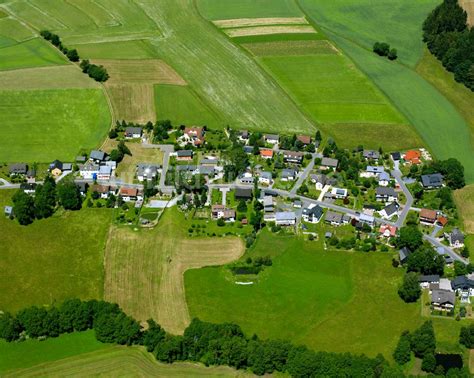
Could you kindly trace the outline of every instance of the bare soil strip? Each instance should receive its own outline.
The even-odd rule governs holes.
[[[107,85],[112,85],[117,84],[121,85],[126,84],[163,84],[186,85],[185,80],[171,67],[162,60],[154,59],[145,59],[143,60],[93,60],[93,64],[103,65],[107,70],[110,76]]]
[[[115,117],[119,120],[126,120],[130,122],[143,123],[150,121],[155,122],[156,120],[156,112],[154,98],[154,93],[153,84],[139,84],[111,85],[107,84],[106,88],[111,99],[112,104]]]
[[[2,71],[0,73],[0,90],[30,90],[39,89],[92,88],[100,88],[99,84],[82,73],[80,69],[72,65],[62,65],[60,66],[55,66]]]
[[[306,55],[329,54],[340,54],[336,47],[326,40],[305,40],[301,41],[275,41],[269,42],[247,43],[241,45],[254,55],[259,57],[268,56],[299,56]]]
[[[468,25],[473,26],[474,26],[474,0],[459,0],[459,3],[467,13],[468,17],[467,21]]]
[[[228,29],[224,29],[224,32],[231,37],[237,37],[257,35],[282,34],[310,33],[317,33],[313,27],[309,25],[298,25],[296,26],[268,26],[252,27],[242,28]]]
[[[309,24],[305,17],[290,17],[288,18],[247,18],[233,19],[219,20],[212,22],[220,28],[232,28],[252,26],[278,25],[280,25]]]

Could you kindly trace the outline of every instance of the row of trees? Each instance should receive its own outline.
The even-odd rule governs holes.
[[[389,44],[384,42],[375,42],[373,46],[373,52],[374,52],[380,56],[384,56],[386,57],[390,60],[396,60],[398,56],[397,54],[397,50],[394,48],[391,49]]]
[[[108,80],[109,76],[107,71],[106,68],[101,65],[97,65],[90,63],[90,61],[86,59],[81,61],[80,66],[82,70],[82,72],[88,74],[89,76],[90,77],[99,82],[104,82]]]
[[[124,313],[116,304],[94,300],[84,302],[77,299],[72,299],[64,302],[61,306],[48,309],[32,307],[19,311],[16,317],[8,313],[0,315],[0,337],[10,342],[26,338],[55,337],[63,333],[90,329],[94,329],[97,340],[106,343],[114,343],[124,345],[144,345],[158,360],[169,363],[177,361],[195,361],[210,365],[226,365],[241,369],[248,369],[258,375],[276,372],[286,372],[295,377],[322,376],[391,376],[398,371],[389,366],[381,354],[375,358],[369,358],[363,355],[358,356],[347,353],[343,354],[316,352],[302,346],[295,346],[286,341],[272,340],[262,340],[255,336],[247,338],[239,326],[232,324],[213,324],[194,319],[181,337],[168,334],[153,320],[149,320],[147,329],[143,330],[138,322]]]
[[[78,187],[71,181],[63,181],[57,185],[55,181],[51,176],[47,176],[42,184],[36,186],[34,197],[21,190],[17,191],[12,198],[14,214],[21,225],[26,225],[30,224],[36,219],[47,218],[51,216],[59,205],[68,210],[77,210],[81,208],[82,204],[82,198]]]
[[[467,14],[459,5],[457,0],[444,0],[442,4],[435,8],[428,16],[423,25],[423,38],[432,54],[436,56],[447,70],[454,73],[455,80],[462,83],[474,92],[474,28],[469,28],[467,24]]]
[[[69,49],[65,46],[63,44],[61,41],[59,36],[47,30],[42,30],[40,33],[41,36],[52,44],[60,50],[70,61],[74,62],[78,62],[80,59],[79,55],[76,49]]]

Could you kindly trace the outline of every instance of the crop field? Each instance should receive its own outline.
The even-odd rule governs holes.
[[[235,238],[201,239],[186,239],[182,227],[183,215],[172,209],[164,214],[156,229],[136,231],[126,228],[111,228],[106,250],[104,296],[106,300],[119,303],[124,310],[136,318],[143,321],[151,317],[158,321],[167,331],[177,334],[182,333],[190,321],[184,290],[183,275],[186,270],[213,265],[219,265],[230,262],[240,257],[244,251],[242,240]]]
[[[310,40],[288,41],[283,41],[279,41],[252,43],[245,43],[241,44],[244,48],[257,57],[272,56],[282,56],[293,55],[300,56],[318,54],[338,54],[338,50],[327,40]]]
[[[92,352],[79,354],[66,358],[42,364],[29,368],[13,370],[3,376],[7,377],[60,376],[75,376],[82,377],[99,376],[103,377],[132,376],[189,377],[246,377],[251,375],[236,371],[228,367],[207,367],[203,365],[190,363],[180,363],[166,364],[156,361],[152,354],[147,352],[142,347],[108,346],[104,345],[103,349]]]
[[[0,18],[0,37],[1,35],[0,43],[0,47],[5,47],[3,46],[15,44],[35,37],[35,34],[15,19],[4,17],[6,18]]]
[[[145,40],[130,40],[96,43],[75,44],[81,56],[90,59],[148,59],[157,57],[157,52],[151,45],[149,40],[143,39]]]
[[[106,85],[106,89],[110,98],[115,118],[119,120],[126,120],[129,122],[134,122],[143,124],[149,121],[154,122],[156,121],[156,114],[154,98],[154,92],[153,85],[149,84],[128,84],[124,85]]]
[[[183,124],[188,125],[207,125],[213,128],[223,128],[225,124],[213,110],[187,86],[155,85],[155,103],[157,119],[170,119],[174,125],[179,125]]]
[[[48,305],[72,297],[87,299],[94,298],[102,298],[103,278],[103,261],[105,242],[111,217],[111,209],[87,209],[75,212],[61,212],[48,219],[37,221],[26,227],[19,225],[17,221],[11,221],[3,216],[0,217],[0,246],[0,270],[2,274],[0,278],[0,311],[16,311],[28,305]],[[10,199],[13,194],[12,190],[0,190],[0,208],[12,203]]]
[[[468,17],[468,21],[467,19],[469,25],[472,26],[474,25],[474,1],[472,0],[459,0],[459,3],[467,13]]]
[[[77,154],[81,148],[95,148],[99,140],[103,139],[110,125],[110,114],[102,89],[64,89],[62,90],[34,90],[22,91],[14,90],[0,91],[0,132],[2,136],[0,140],[0,161],[11,162],[23,161],[32,162],[49,162],[55,159],[72,160]]]
[[[463,188],[464,189],[454,191],[454,197],[458,211],[460,212],[460,216],[463,221],[464,229],[467,233],[474,234],[474,185],[472,184]]]
[[[293,25],[308,24],[308,21],[303,17],[271,17],[267,18],[241,18],[235,19],[217,20],[212,22],[218,27],[221,28],[233,28],[254,26],[283,25]]]
[[[317,33],[311,26],[307,25],[293,25],[289,26],[281,25],[277,25],[275,26],[263,26],[247,27],[235,28],[223,29],[225,33],[231,37],[238,37],[259,35],[278,34],[294,34]]]
[[[402,277],[402,271],[391,267],[391,254],[368,254],[337,251],[323,251],[321,242],[307,242],[297,239],[263,232],[258,238],[256,246],[250,251],[249,256],[265,255],[277,253],[273,258],[273,266],[265,270],[253,285],[237,285],[238,278],[229,278],[230,272],[225,268],[206,268],[185,272],[186,295],[191,315],[207,321],[221,322],[230,321],[241,325],[248,335],[255,333],[264,338],[288,339],[298,344],[303,343],[317,350],[341,352],[365,353],[374,357],[379,352],[389,359],[402,330],[416,328],[423,320],[420,315],[420,304],[406,304],[398,297],[397,289]],[[459,325],[452,321],[442,320],[435,323],[442,348],[457,348]]]

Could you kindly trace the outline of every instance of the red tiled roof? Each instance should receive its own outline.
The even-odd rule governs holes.
[[[304,144],[310,144],[311,142],[311,137],[306,135],[298,135],[297,138],[297,140],[301,141]]]
[[[120,190],[120,194],[123,196],[137,196],[138,192],[138,189],[134,188],[128,188],[122,187]]]
[[[260,151],[260,155],[266,157],[273,157],[273,150],[269,149],[261,149]]]

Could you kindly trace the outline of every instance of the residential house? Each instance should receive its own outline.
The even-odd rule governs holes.
[[[386,202],[393,202],[397,200],[398,199],[398,195],[393,188],[389,187],[377,187],[376,190],[376,199],[377,201]]]
[[[62,162],[58,160],[54,160],[49,166],[49,169],[52,175],[55,176],[59,176],[62,174],[63,168],[63,164]]]
[[[195,165],[176,165],[175,168],[176,172],[185,173],[192,173],[193,175],[197,173],[198,171],[198,167]]]
[[[239,177],[239,181],[243,184],[249,184],[249,185],[254,183],[254,178],[252,174],[253,173],[247,172],[243,172]]]
[[[282,170],[282,174],[281,179],[283,181],[293,181],[296,179],[297,175],[297,171],[294,169],[289,168],[289,169],[286,168]]]
[[[363,157],[366,159],[370,159],[377,160],[380,158],[380,154],[378,151],[374,150],[363,150]]]
[[[140,127],[126,127],[124,134],[125,138],[128,139],[134,139],[141,138],[143,133],[142,128]]]
[[[90,154],[90,159],[95,162],[99,164],[107,159],[107,154],[104,152],[100,150],[92,150]]]
[[[85,163],[80,169],[80,176],[81,176],[85,179],[91,179],[96,180],[99,172],[99,165],[98,165],[91,163]]]
[[[205,140],[204,135],[205,133],[203,128],[201,127],[186,127],[184,131],[183,138],[186,142],[192,143],[195,147],[203,145]]]
[[[215,167],[218,165],[219,161],[219,159],[217,158],[205,158],[200,161],[200,165],[202,166],[211,167]]]
[[[27,170],[26,177],[29,183],[33,183],[35,182],[36,174],[37,173],[35,168],[31,167]]]
[[[253,193],[252,188],[248,188],[236,187],[235,190],[234,195],[236,199],[243,199],[245,200],[252,199],[253,195]]]
[[[420,275],[418,279],[418,281],[423,288],[428,288],[430,284],[435,283],[439,283],[440,279],[440,276],[438,275]]]
[[[334,226],[338,226],[342,224],[343,224],[343,214],[331,211],[332,210],[329,210],[326,212],[325,221],[326,222]]]
[[[297,140],[301,142],[303,145],[307,146],[307,145],[311,144],[311,137],[307,135],[298,135],[297,138]]]
[[[24,175],[27,173],[28,169],[28,165],[25,163],[17,163],[9,165],[9,172],[10,176],[17,175]]]
[[[375,219],[374,217],[367,214],[361,213],[358,217],[358,221],[363,224],[366,224],[372,227],[373,226],[375,225]]]
[[[411,150],[407,151],[403,157],[403,158],[407,163],[414,164],[416,165],[421,163],[421,154],[419,150]]]
[[[179,161],[191,161],[193,158],[193,151],[191,150],[178,150],[176,153],[176,159]]]
[[[78,163],[85,163],[87,160],[86,156],[82,156],[83,155],[79,156],[76,156],[75,161]]]
[[[111,193],[111,187],[108,185],[93,185],[91,189],[92,192],[97,192],[100,196],[100,198],[105,199],[107,199]]]
[[[454,228],[449,234],[445,234],[445,236],[451,247],[456,248],[463,248],[464,246],[464,236],[462,232],[457,228]]]
[[[390,225],[384,224],[380,226],[379,231],[380,235],[387,238],[394,237],[396,236],[397,228],[398,227]]]
[[[456,276],[451,282],[452,289],[461,297],[461,301],[464,302],[469,302],[471,296],[474,296],[474,280],[471,279],[465,276]]]
[[[285,211],[287,212],[276,212],[275,215],[275,221],[276,225],[285,226],[295,225],[296,223],[296,216],[295,212],[289,211]]]
[[[274,200],[272,196],[264,196],[263,199],[264,212],[273,212],[274,210]]]
[[[88,187],[88,184],[86,182],[80,181],[76,181],[74,182],[79,191],[82,196],[86,195]]]
[[[279,143],[279,135],[273,134],[266,134],[262,137],[264,138],[264,142],[266,143],[275,145]]]
[[[112,168],[109,166],[103,165],[99,167],[99,170],[97,174],[97,179],[100,180],[108,180],[111,178],[112,174]]]
[[[337,169],[338,164],[338,160],[333,158],[323,157],[321,161],[321,163],[320,167],[322,170],[333,169]]]
[[[270,172],[263,171],[259,173],[258,180],[259,183],[269,185],[273,182],[272,173]]]
[[[243,149],[246,154],[253,154],[254,147],[252,146],[243,146]]]
[[[308,207],[303,209],[302,216],[303,220],[310,223],[318,223],[321,219],[323,215],[323,210],[319,205],[311,204]]]
[[[36,188],[37,184],[35,183],[21,183],[20,185],[20,189],[25,193],[30,195],[35,193]]]
[[[241,130],[238,134],[238,139],[242,142],[247,143],[249,139],[250,135],[248,131],[249,130]]]
[[[399,152],[393,152],[389,155],[391,155],[391,159],[395,162],[400,161],[401,159],[401,153]]]
[[[420,223],[431,225],[433,225],[437,222],[438,215],[437,211],[428,209],[421,209],[420,213],[419,214]]]
[[[146,180],[148,181],[152,181],[157,178],[160,167],[159,165],[144,163],[141,163],[137,164],[137,177],[138,181],[142,182]]]
[[[6,217],[13,217],[14,215],[13,207],[11,206],[5,206],[4,209],[4,213]]]
[[[424,189],[437,189],[442,187],[443,183],[443,176],[439,173],[433,173],[435,174],[431,174],[423,175],[421,177],[421,182]]]
[[[271,149],[261,148],[260,151],[260,156],[264,159],[269,159],[273,158],[273,150]]]
[[[311,182],[314,183],[317,190],[322,190],[326,184],[327,180],[327,176],[323,174],[311,174],[310,177]]]
[[[302,201],[298,199],[295,199],[293,202],[293,207],[296,208],[301,208],[302,206]]]
[[[448,223],[448,219],[444,216],[440,214],[437,219],[436,224],[442,227],[443,227]]]
[[[139,194],[138,188],[121,187],[119,191],[119,194],[125,202],[136,201],[140,199]]]
[[[403,248],[399,250],[399,259],[401,264],[404,264],[407,260],[411,252],[408,248],[404,247]]]
[[[211,214],[213,219],[224,219],[224,221],[229,222],[234,222],[236,218],[236,214],[235,210],[226,208],[224,205],[216,204],[211,206]]]
[[[199,174],[210,177],[214,175],[216,170],[215,171],[215,167],[211,166],[207,166],[199,165],[197,169],[198,173]]]
[[[348,193],[347,189],[343,188],[333,188],[331,191],[333,198],[342,199],[346,198]]]
[[[443,290],[432,290],[431,297],[431,304],[435,310],[443,310],[448,311],[454,308],[455,302],[455,296],[454,292]]]
[[[303,162],[304,154],[304,153],[296,151],[292,151],[287,150],[283,151],[283,158],[285,162],[301,164]]]
[[[381,186],[385,187],[389,185],[390,181],[390,176],[387,172],[383,172],[379,174],[377,180],[378,178],[378,185]]]
[[[72,163],[63,163],[62,167],[62,171],[65,172],[72,171]]]
[[[382,173],[385,173],[385,168],[382,166],[369,166],[371,165],[367,166],[365,171],[360,173],[360,177],[368,178],[375,177]]]
[[[393,202],[391,203],[383,208],[383,209],[379,211],[380,216],[385,219],[389,219],[391,218],[398,213],[399,205],[397,202]]]

